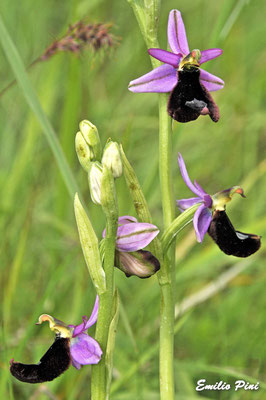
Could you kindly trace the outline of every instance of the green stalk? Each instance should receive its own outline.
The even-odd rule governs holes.
[[[175,265],[175,260],[174,247],[169,252],[169,257],[164,252],[164,262],[162,263],[160,273],[158,278],[161,291],[160,335],[160,392],[162,400],[174,400],[174,356],[173,352],[174,348],[174,295]],[[167,113],[167,95],[159,94],[159,163],[160,183],[162,202],[164,225],[164,230],[168,229],[174,218],[174,202],[172,184],[171,161],[172,137],[171,124],[171,120]]]
[[[91,383],[91,400],[105,400],[108,398],[107,387],[106,353],[109,331],[112,315],[114,288],[113,279],[115,250],[115,244],[117,231],[118,217],[118,210],[113,177],[111,172],[104,165],[103,169],[103,173],[101,199],[103,210],[106,216],[106,234],[104,242],[104,266],[106,281],[106,290],[103,294],[99,294],[99,310],[95,338],[100,345],[103,352],[101,360],[98,364],[92,366]]]
[[[198,207],[199,207],[200,203],[198,203],[190,207],[178,216],[168,227],[164,232],[161,239],[163,251],[166,252],[176,236],[177,236],[180,231],[192,221],[194,214]]]

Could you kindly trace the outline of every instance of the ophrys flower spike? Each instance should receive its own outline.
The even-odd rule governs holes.
[[[212,97],[208,91],[216,91],[223,88],[224,82],[219,78],[201,69],[200,66],[204,63],[221,55],[223,50],[216,48],[201,51],[196,49],[190,52],[187,39],[184,24],[179,10],[172,10],[169,15],[168,24],[168,42],[172,52],[156,48],[152,48],[148,50],[149,54],[153,57],[163,62],[163,65],[146,74],[141,77],[130,82],[129,86],[129,90],[133,92],[171,92],[168,102],[168,113],[174,119],[180,122],[188,122],[196,119],[201,115],[210,115],[211,119],[216,123],[219,119],[219,110]]]

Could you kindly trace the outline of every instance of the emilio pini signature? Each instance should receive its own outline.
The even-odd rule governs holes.
[[[214,384],[208,384],[205,379],[201,379],[197,381],[196,391],[202,391],[207,390],[212,391],[224,391],[233,390],[237,391],[241,390],[250,391],[255,391],[259,390],[260,386],[260,383],[258,382],[255,384],[250,383],[244,380],[236,380],[233,385],[230,384],[224,381],[215,382]]]

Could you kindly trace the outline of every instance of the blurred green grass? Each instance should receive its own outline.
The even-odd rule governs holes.
[[[89,314],[95,294],[83,260],[75,225],[72,203],[46,140],[20,89],[16,85],[0,99],[1,130],[0,163],[1,202],[0,206],[1,242],[1,303],[0,392],[1,398],[20,399],[87,399],[88,394],[90,366],[77,371],[72,368],[60,378],[48,384],[33,386],[17,382],[9,375],[8,362],[12,357],[25,362],[37,361],[54,339],[46,327],[35,327],[39,314],[46,312],[69,323],[79,323],[82,315]],[[121,142],[142,183],[156,223],[162,226],[158,172],[158,133],[157,94],[131,94],[127,89],[128,82],[150,70],[150,61],[132,12],[126,1],[69,1],[57,3],[48,0],[44,3],[25,0],[21,3],[2,0],[0,10],[9,32],[25,64],[29,65],[54,39],[60,37],[70,24],[84,17],[91,22],[114,22],[113,33],[121,38],[120,45],[108,54],[93,55],[87,52],[78,57],[71,54],[59,54],[49,61],[38,64],[29,74],[44,109],[56,132],[85,199],[96,231],[100,238],[105,221],[98,207],[90,203],[86,176],[79,166],[74,150],[74,138],[80,120],[86,118],[96,124],[104,143],[108,137]],[[186,0],[182,2],[165,1],[162,5],[160,27],[160,44],[166,49],[166,27],[169,9],[177,8],[182,11],[191,48],[223,47],[225,54],[205,67],[211,72],[222,77],[226,84],[223,90],[213,94],[222,115],[217,126],[206,117],[185,125],[174,124],[173,141],[173,166],[176,198],[182,198],[191,195],[180,177],[176,161],[177,151],[182,152],[192,178],[196,178],[210,193],[238,184],[246,188],[247,200],[235,200],[228,208],[228,214],[238,229],[265,235],[265,204],[263,192],[265,185],[265,81],[266,54],[263,43],[265,28],[262,0],[252,2],[225,0],[220,2]],[[198,379],[205,378],[211,383],[222,380],[232,383],[236,378],[247,377],[266,383],[265,348],[265,246],[247,269],[224,290],[188,313],[178,330],[175,345],[177,399],[198,399],[195,387]],[[159,313],[159,290],[155,277],[143,281],[136,278],[127,279],[116,270],[116,279],[125,311],[120,317],[115,356],[112,400],[158,399],[158,332],[155,322]],[[176,302],[200,289],[239,260],[222,255],[208,237],[198,246],[190,227],[183,232],[177,243]],[[205,392],[199,397],[221,399],[261,399],[265,397],[265,386],[257,392]],[[117,183],[121,215],[134,213],[125,184],[122,178]],[[1,68],[0,87],[4,88],[14,77],[1,48],[0,52]]]

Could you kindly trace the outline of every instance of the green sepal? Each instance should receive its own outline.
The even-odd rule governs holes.
[[[129,162],[123,150],[122,145],[120,145],[120,150],[121,156],[123,163],[124,176],[131,196],[133,201],[134,206],[140,222],[152,223],[152,218],[148,206],[146,199],[142,190],[135,172],[133,168]],[[154,256],[158,259],[161,264],[162,261],[162,256],[161,243],[157,237],[149,244],[149,248]]]
[[[102,151],[102,147],[100,139],[98,132],[97,127],[87,120],[84,120],[79,123],[80,130],[84,138],[87,143],[92,149],[94,157],[95,160],[100,161],[101,159]]]
[[[118,216],[118,209],[116,193],[115,189],[114,178],[111,171],[110,171],[106,165],[103,165],[103,172],[101,186],[101,204],[104,212],[107,218],[111,218],[111,220],[115,220],[116,225],[117,224]]]
[[[98,239],[95,233],[91,223],[79,199],[78,195],[76,193],[74,203],[74,209],[75,213],[76,221],[78,228],[80,241],[83,253],[89,272],[90,276],[98,294],[100,295],[106,291],[105,271],[102,267],[101,257],[100,256]]]
[[[75,142],[75,147],[78,158],[81,165],[86,172],[88,172],[90,165],[91,161],[93,158],[93,152],[90,147],[86,142],[83,136],[80,131],[76,133]]]

